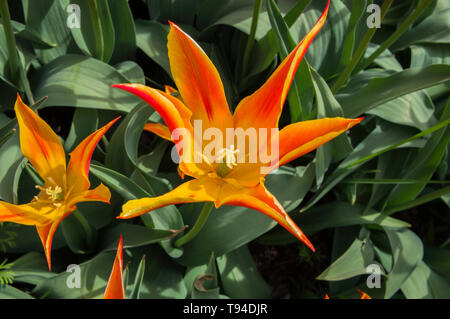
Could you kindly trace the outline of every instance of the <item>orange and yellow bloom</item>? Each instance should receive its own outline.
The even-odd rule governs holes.
[[[123,277],[123,239],[121,235],[120,238],[113,266],[107,285],[103,299],[125,299],[125,291]]]
[[[176,97],[170,92],[174,89],[166,87],[166,92],[137,84],[121,84],[113,86],[127,91],[143,99],[160,114],[166,125],[152,123],[147,125],[146,129],[174,142],[180,156],[179,170],[181,176],[187,175],[194,178],[184,183],[170,192],[158,197],[133,200],[126,203],[119,218],[132,218],[167,205],[198,202],[213,202],[217,208],[224,205],[243,206],[260,211],[276,221],[313,250],[313,245],[287,214],[280,203],[264,186],[265,177],[269,172],[261,173],[261,168],[267,164],[261,161],[241,163],[237,161],[237,154],[248,156],[248,149],[233,142],[221,149],[216,155],[216,162],[206,156],[202,162],[193,159],[199,154],[195,150],[201,141],[196,137],[193,129],[196,121],[200,121],[205,129],[211,128],[218,129],[225,137],[227,129],[239,129],[245,130],[252,128],[259,132],[278,128],[278,123],[287,94],[297,68],[309,45],[324,24],[328,11],[328,4],[322,15],[308,34],[286,58],[261,88],[241,101],[232,115],[230,111],[218,71],[199,45],[176,25],[172,23],[168,38],[168,52],[172,76],[180,96]],[[279,167],[313,150],[359,123],[363,119],[325,118],[323,119],[300,122],[289,125],[279,131],[278,140],[278,156],[269,168]],[[259,155],[271,149],[271,143],[275,140],[273,135],[259,136],[260,143],[258,149]],[[191,133],[189,140],[174,133],[181,128]],[[205,149],[200,146],[201,157]]]
[[[43,121],[33,110],[23,103],[19,95],[15,107],[20,133],[20,143],[22,152],[32,165],[43,180],[45,185],[35,187],[40,191],[29,204],[16,205],[0,201],[0,222],[12,222],[20,224],[36,226],[37,231],[42,242],[49,268],[51,270],[51,248],[53,235],[61,221],[75,210],[77,202],[100,201],[109,203],[111,194],[108,188],[101,184],[94,189],[90,189],[90,183],[88,177],[90,163],[93,151],[101,138],[117,119],[112,121],[86,138],[76,148],[70,155],[70,161],[66,165],[66,155],[61,141],[48,124]]]

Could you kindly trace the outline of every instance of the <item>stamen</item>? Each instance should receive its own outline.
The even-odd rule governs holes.
[[[217,174],[222,177],[225,177],[233,167],[238,166],[237,161],[236,154],[240,152],[239,151],[234,149],[234,145],[231,145],[230,148],[225,148],[221,149],[218,155],[218,157],[221,161],[217,169]]]
[[[46,194],[49,196],[52,201],[54,201],[61,200],[62,188],[58,186],[55,186],[55,188],[53,191],[52,187],[49,187],[45,189]]]
[[[231,145],[230,148],[225,148],[221,149],[219,153],[219,157],[221,157],[223,163],[225,163],[228,168],[231,169],[235,166],[237,166],[237,162],[236,155],[240,152],[237,148],[237,150],[234,149],[234,145]]]

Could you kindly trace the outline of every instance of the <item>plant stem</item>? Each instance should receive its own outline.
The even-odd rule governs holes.
[[[434,0],[424,0],[415,10],[396,30],[390,37],[381,44],[377,50],[370,55],[370,57],[365,60],[360,67],[355,70],[356,73],[362,70],[371,64],[375,59],[395,42],[409,27],[423,12],[432,2]]]
[[[205,224],[211,212],[214,205],[213,202],[206,202],[204,205],[196,222],[190,231],[180,238],[175,242],[175,247],[180,247],[184,245],[196,237]]]
[[[354,54],[350,62],[343,71],[337,80],[334,84],[331,89],[334,94],[344,85],[363,56],[371,40],[377,29],[378,28],[369,28],[365,34]],[[382,5],[380,15],[382,20],[387,12],[393,1],[394,0],[385,0]]]
[[[262,4],[262,0],[255,0],[255,3],[253,12],[251,28],[248,40],[245,49],[244,53],[243,62],[242,74],[246,74],[248,68],[248,64],[251,52],[254,44],[256,31],[259,18],[259,15]]]
[[[8,53],[10,72],[11,80],[16,86],[18,83],[20,66],[19,65],[18,53],[17,53],[15,37],[13,31],[11,23],[11,19],[8,5],[7,0],[0,0],[0,13],[5,34]]]

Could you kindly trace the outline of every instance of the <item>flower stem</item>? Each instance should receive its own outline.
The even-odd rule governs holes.
[[[366,32],[350,62],[343,71],[337,80],[334,84],[331,89],[333,93],[336,93],[346,82],[359,62],[363,56],[371,40],[377,29],[378,28],[369,28]],[[380,15],[382,20],[387,12],[393,1],[394,0],[385,0],[382,5]]]
[[[205,224],[211,212],[214,205],[213,202],[206,202],[204,205],[196,222],[190,231],[180,238],[175,242],[175,247],[179,248],[180,247],[184,245],[196,237]]]
[[[250,57],[251,52],[254,44],[256,31],[259,18],[259,15],[262,4],[262,0],[255,0],[254,8],[253,12],[252,21],[249,37],[246,45],[244,53],[243,62],[242,74],[246,74],[248,68],[248,64]]]
[[[424,0],[401,25],[397,27],[396,31],[386,40],[381,44],[377,50],[370,55],[370,57],[363,61],[362,65],[355,70],[355,72],[359,72],[371,64],[374,60],[397,40],[409,27],[423,12],[432,2],[434,0]]]

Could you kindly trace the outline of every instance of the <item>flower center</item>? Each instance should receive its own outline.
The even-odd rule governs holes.
[[[221,177],[225,177],[230,171],[233,167],[237,166],[237,160],[236,156],[239,151],[234,149],[234,145],[231,145],[230,148],[225,148],[221,149],[218,155],[218,158],[220,158],[219,164],[217,168],[217,174]]]
[[[35,199],[39,201],[46,201],[51,202],[54,206],[59,207],[63,204],[58,203],[64,199],[63,189],[60,186],[50,187],[45,188],[41,186],[37,185],[36,188],[40,190],[41,192],[42,193],[38,195],[40,196],[35,196]],[[41,194],[45,194],[47,198],[48,199],[43,199],[41,198]]]

